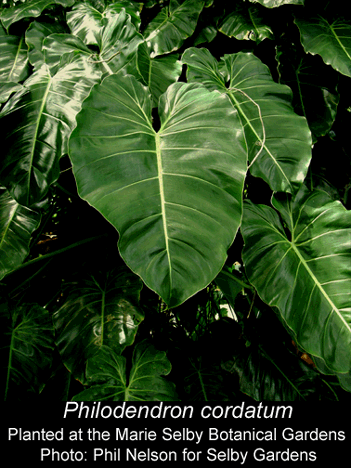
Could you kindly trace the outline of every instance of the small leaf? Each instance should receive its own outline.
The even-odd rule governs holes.
[[[296,5],[304,5],[305,0],[248,0],[252,3],[259,3],[264,6],[268,8],[275,8],[283,5],[287,5],[291,4]]]
[[[9,304],[3,303],[0,306],[0,316],[2,323],[2,329],[6,331],[6,339],[2,344],[2,362],[6,363],[6,367],[2,370],[4,398],[6,400],[27,398],[30,393],[37,395],[44,385],[46,372],[50,367],[52,361],[54,345],[53,344],[54,332],[49,312],[36,304],[25,304],[12,308]]]
[[[40,220],[40,214],[30,209],[20,205],[6,191],[0,195],[0,279],[10,272],[14,270],[21,265],[29,253],[29,245],[32,234],[39,224]]]
[[[115,353],[109,348],[104,346],[98,355],[88,361],[86,374],[89,383],[91,387],[77,395],[73,399],[73,401],[107,401],[177,401],[177,397],[174,384],[163,377],[164,375],[168,375],[171,370],[171,365],[166,356],[165,352],[159,351],[145,340],[138,344],[134,349],[131,369],[129,373],[127,371],[127,365],[126,358]]]
[[[66,367],[73,373],[74,377],[83,382],[86,363],[88,358],[97,354],[103,346],[108,346],[116,353],[121,353],[125,348],[133,343],[139,324],[144,318],[141,310],[138,306],[142,283],[138,277],[126,269],[112,271],[96,272],[94,276],[83,278],[76,284],[71,285],[68,291],[68,295],[64,303],[53,317],[57,335],[56,344]]]

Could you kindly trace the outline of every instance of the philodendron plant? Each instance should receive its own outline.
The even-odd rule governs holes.
[[[338,123],[351,105],[342,94],[351,77],[351,23],[323,0],[312,12],[308,0],[255,0],[224,3],[216,0],[122,1],[32,0],[2,7],[0,33],[0,89],[2,146],[0,172],[0,251],[1,307],[7,343],[3,351],[4,398],[22,398],[45,391],[63,363],[69,376],[85,385],[73,395],[66,383],[62,399],[169,400],[191,398],[191,393],[180,390],[187,380],[185,370],[166,377],[176,365],[170,337],[163,350],[157,350],[146,325],[166,314],[184,331],[184,347],[201,342],[212,325],[226,319],[242,329],[216,364],[224,376],[236,371],[240,377],[238,389],[257,399],[306,399],[323,381],[331,395],[337,397],[336,387],[351,391],[351,213],[346,209],[350,184],[350,155]],[[183,313],[205,290],[232,311],[234,318],[225,317],[221,306],[199,333],[209,306],[196,305],[195,328],[191,329]],[[289,357],[275,361],[268,349],[269,326],[264,339],[258,330],[272,311],[279,333],[274,334],[277,350],[283,341]],[[70,227],[66,220],[79,217],[84,210],[93,222],[85,224],[79,237],[69,238]],[[341,179],[328,172],[330,161],[322,163],[324,145],[331,145]],[[86,245],[83,257],[88,266],[83,275],[76,260],[69,267],[67,253],[82,249]],[[190,362],[199,377],[202,399],[209,398],[198,357]],[[89,264],[88,258],[104,242],[108,243],[106,260]],[[294,378],[283,367],[295,349]],[[50,297],[39,287],[55,277]],[[63,239],[58,249],[50,241],[48,251],[38,249],[46,241]],[[263,387],[274,380],[277,392],[268,395]],[[241,357],[250,348],[250,370]],[[66,261],[59,274],[56,261],[61,255]],[[154,298],[159,298],[156,319],[151,309]],[[247,341],[244,352],[238,345],[243,335]],[[308,364],[301,365],[300,355],[308,356]],[[151,299],[143,301],[143,291],[149,291]],[[248,312],[240,304],[246,296]],[[297,382],[311,382],[308,390]],[[32,348],[46,359],[33,355]]]

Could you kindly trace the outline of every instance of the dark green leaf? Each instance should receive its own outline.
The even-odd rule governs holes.
[[[306,117],[315,140],[319,137],[325,135],[331,128],[335,119],[340,96],[337,91],[337,73],[333,70],[325,65],[320,58],[298,53],[295,46],[290,43],[277,47],[277,58],[279,65],[280,82],[289,85],[294,93],[293,103],[295,112]]]
[[[249,159],[252,165],[250,169],[253,175],[260,177],[268,183],[273,190],[293,193],[302,183],[306,175],[311,157],[311,134],[305,119],[295,114],[291,105],[292,95],[291,90],[287,87],[274,82],[267,67],[256,57],[250,53],[241,53],[224,56],[219,64],[207,49],[200,49],[190,48],[185,51],[181,60],[188,65],[187,75],[189,81],[203,83],[209,90],[216,90],[228,96],[241,117],[249,150]]]
[[[19,82],[25,80],[29,74],[28,59],[27,53],[28,49],[25,42],[24,37],[12,36],[0,36],[0,81]]]
[[[313,54],[319,54],[326,64],[330,65],[344,75],[351,77],[351,22],[340,18],[334,21],[331,21],[321,16],[309,18],[296,18],[295,21],[300,31],[302,44],[306,52]]]
[[[2,330],[6,330],[6,339],[2,344],[2,363],[6,367],[2,369],[4,400],[17,399],[24,399],[28,397],[28,393],[38,394],[45,382],[45,373],[49,368],[51,364],[53,353],[53,344],[54,332],[49,312],[36,304],[24,304],[13,308],[3,302],[0,306],[2,326]]]
[[[50,5],[61,5],[65,7],[72,6],[76,0],[29,0],[24,3],[16,5],[10,8],[4,9],[1,14],[1,19],[2,23],[7,30],[9,29],[10,25],[24,18],[36,17],[40,16],[43,11]]]
[[[58,165],[61,155],[67,152],[68,137],[75,124],[75,116],[80,109],[82,101],[86,97],[94,83],[99,80],[101,73],[94,70],[84,58],[78,56],[71,62],[59,69],[53,77],[45,64],[37,71],[30,76],[24,84],[24,88],[13,96],[4,107],[0,115],[3,131],[3,153],[1,159],[2,166],[0,172],[1,183],[9,189],[12,197],[25,206],[29,206],[41,200],[47,192],[51,183],[55,181],[60,173]]]
[[[77,395],[72,399],[75,401],[99,401],[103,400],[116,401],[177,401],[177,397],[174,384],[165,379],[162,375],[168,375],[171,370],[171,365],[166,356],[166,352],[156,350],[154,346],[149,344],[147,341],[143,341],[135,347],[133,355],[132,366],[128,374],[126,358],[113,352],[110,348],[104,346],[98,356],[88,361],[87,370],[86,374],[91,387]]]
[[[274,36],[272,30],[268,24],[265,17],[267,16],[265,10],[261,8],[254,7],[239,3],[234,6],[234,10],[227,16],[224,19],[219,28],[222,33],[230,37],[234,37],[239,40],[253,40],[258,44],[266,38],[273,39]]]
[[[108,346],[116,353],[121,353],[126,346],[130,346],[134,341],[138,326],[143,319],[142,311],[138,306],[140,292],[142,284],[139,278],[126,269],[113,271],[97,272],[95,276],[90,276],[81,280],[78,284],[71,285],[68,295],[64,303],[53,318],[57,334],[56,343],[63,360],[68,369],[73,373],[74,377],[83,382],[86,363],[88,358],[96,355],[103,346]]]
[[[151,57],[167,54],[180,48],[186,38],[190,37],[193,33],[197,24],[198,18],[204,6],[204,1],[196,0],[186,0],[182,3],[177,0],[170,0],[169,6],[164,7],[154,20],[149,24],[144,32],[144,36],[147,43],[151,45]]]
[[[296,343],[310,355],[321,358],[333,373],[349,373],[351,368],[351,217],[340,202],[334,201],[323,191],[309,192],[303,185],[292,202],[287,194],[276,194],[272,203],[279,212],[287,226],[290,233],[289,238],[285,233],[277,213],[269,207],[246,202],[242,226],[242,232],[245,244],[243,258],[247,275],[263,300],[269,305],[278,309],[283,321],[291,332]]]
[[[142,78],[143,83],[148,86],[152,96],[152,101],[153,107],[157,107],[159,98],[167,89],[171,84],[177,81],[181,74],[182,70],[182,65],[178,58],[178,54],[170,54],[163,57],[151,58],[146,43],[144,42],[139,45],[138,50],[137,62],[138,70]]]
[[[20,265],[21,265],[29,253],[29,245],[32,234],[39,224],[40,218],[40,214],[30,209],[20,205],[6,191],[0,195],[0,279]]]

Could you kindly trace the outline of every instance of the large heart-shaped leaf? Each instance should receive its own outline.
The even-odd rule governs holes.
[[[351,77],[351,22],[344,19],[339,19],[331,21],[321,16],[308,18],[296,18],[295,21],[300,31],[302,44],[306,52],[313,54],[319,54],[323,59],[325,63],[331,66],[344,75]]]
[[[24,88],[13,96],[4,107],[0,115],[3,135],[3,149],[1,160],[0,178],[3,185],[7,187],[12,196],[22,205],[29,206],[41,200],[46,194],[51,183],[55,181],[59,174],[59,160],[62,154],[66,153],[68,138],[75,124],[75,116],[80,109],[83,100],[89,92],[93,84],[100,80],[101,74],[91,66],[84,57],[79,56],[58,70],[53,76],[45,64],[28,78],[24,84]]]
[[[40,219],[40,214],[30,209],[20,205],[6,191],[0,195],[0,279],[20,265],[29,253],[29,245],[32,233],[38,227]]]
[[[164,352],[157,349],[146,341],[143,341],[136,346],[133,353],[132,365],[129,374],[127,370],[127,362],[125,357],[115,353],[109,348],[104,346],[97,357],[88,361],[86,374],[90,387],[74,397],[72,401],[99,401],[103,400],[116,401],[175,401],[178,399],[175,390],[175,385],[164,378],[163,375],[168,375],[171,370],[171,365]]]
[[[7,365],[2,371],[2,376],[4,396],[4,400],[23,398],[27,398],[26,392],[38,394],[45,382],[45,373],[49,368],[52,361],[54,345],[53,341],[54,335],[54,331],[49,312],[36,304],[24,304],[15,308],[6,303],[0,304],[0,316],[2,324],[2,330],[5,330],[6,337],[1,346],[2,362]]]
[[[157,133],[152,127],[151,100],[147,89],[132,76],[119,74],[107,77],[100,86],[96,86],[84,103],[78,118],[78,124],[70,140],[70,154],[80,196],[101,212],[119,232],[119,250],[126,263],[148,286],[159,294],[169,306],[176,306],[209,284],[220,271],[225,261],[227,250],[233,241],[241,221],[242,193],[246,170],[247,156],[242,127],[238,116],[225,95],[210,92],[198,84],[175,83],[161,96],[159,108],[161,127]]]
[[[278,194],[274,196],[273,203],[286,224],[290,234],[286,234],[277,214],[271,207],[246,202],[242,226],[242,232],[245,244],[243,258],[247,275],[263,300],[271,306],[279,310],[282,319],[293,335],[294,341],[308,353],[324,360],[329,369],[336,373],[349,373],[351,368],[351,212],[346,211],[340,202],[334,201],[323,191],[310,192],[303,186],[292,201],[287,194]]]
[[[144,32],[144,36],[147,43],[150,44],[152,50],[151,57],[170,53],[179,49],[185,40],[192,35],[197,24],[198,18],[204,6],[204,1],[196,0],[186,0],[182,3],[177,0],[170,0],[169,5],[163,8],[159,14],[151,21]]]
[[[56,344],[66,366],[78,380],[84,381],[84,375],[87,359],[97,354],[103,346],[109,346],[115,353],[121,353],[125,347],[133,343],[138,326],[143,319],[142,311],[138,306],[140,292],[142,284],[139,278],[126,269],[120,271],[107,271],[81,279],[78,284],[72,284],[64,303],[53,317],[57,335]]]
[[[256,57],[250,53],[241,53],[224,56],[219,64],[207,49],[188,48],[183,54],[182,61],[188,65],[187,77],[190,82],[202,82],[209,90],[217,90],[224,94],[228,95],[234,107],[238,109],[244,128],[249,150],[249,159],[252,165],[250,169],[252,174],[265,180],[273,190],[293,193],[302,183],[306,175],[311,157],[311,135],[306,120],[294,113],[291,103],[292,97],[291,91],[288,87],[274,82],[267,67]]]

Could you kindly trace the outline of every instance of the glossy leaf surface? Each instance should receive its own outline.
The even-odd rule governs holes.
[[[163,376],[168,375],[171,370],[171,365],[164,351],[158,351],[154,346],[149,344],[146,340],[137,345],[134,349],[131,369],[128,374],[126,358],[115,353],[109,347],[103,347],[96,359],[88,361],[87,370],[87,378],[91,387],[74,397],[74,401],[100,401],[104,400],[115,401],[176,401],[177,397],[174,384],[166,380]]]
[[[182,65],[178,58],[178,54],[171,54],[161,57],[151,58],[145,42],[139,44],[138,51],[137,66],[143,82],[150,90],[152,97],[153,107],[157,107],[159,98],[167,89],[172,84],[177,81],[181,74],[182,70]]]
[[[323,191],[310,192],[303,185],[293,201],[285,194],[275,195],[272,204],[280,213],[290,232],[289,236],[285,233],[277,213],[271,207],[245,202],[242,232],[245,244],[243,258],[247,275],[263,300],[269,305],[278,309],[282,319],[293,335],[295,342],[311,355],[321,358],[333,372],[348,373],[351,368],[351,214],[346,210],[340,202],[334,201]]]
[[[1,159],[0,179],[3,185],[7,187],[13,197],[21,204],[29,206],[41,200],[46,194],[51,183],[58,178],[58,165],[61,155],[67,152],[68,138],[75,124],[75,116],[80,109],[82,100],[86,97],[92,86],[101,77],[101,72],[94,71],[90,65],[81,56],[59,69],[53,77],[45,64],[36,72],[31,75],[24,84],[24,88],[13,96],[4,107],[0,115],[3,131],[3,152]],[[8,132],[9,127],[12,131]]]
[[[35,17],[40,16],[43,11],[49,6],[54,4],[68,7],[74,5],[74,0],[29,0],[24,3],[8,8],[4,9],[1,14],[1,20],[3,25],[7,29],[14,23],[19,21],[24,18]]]
[[[53,319],[56,330],[56,344],[66,366],[78,380],[84,381],[84,375],[87,359],[97,354],[103,346],[108,346],[118,354],[133,343],[138,326],[143,319],[143,314],[138,305],[142,283],[139,278],[126,269],[119,271],[112,271],[99,272],[94,276],[90,276],[71,286],[69,290],[67,298],[61,308],[54,315]]]
[[[192,35],[197,24],[198,18],[204,6],[204,1],[196,0],[186,0],[182,3],[177,0],[170,0],[169,5],[163,8],[153,21],[152,20],[144,32],[145,41],[152,47],[151,57],[167,54],[176,50],[182,45],[185,40]]]
[[[338,19],[332,22],[320,16],[309,18],[296,18],[295,21],[300,31],[302,44],[306,52],[313,54],[319,54],[326,64],[330,65],[339,72],[347,76],[351,77],[351,22],[343,19]]]
[[[275,8],[283,5],[287,5],[291,4],[296,5],[304,5],[305,0],[248,0],[252,3],[258,3],[268,8]]]
[[[241,220],[242,192],[246,169],[246,150],[239,118],[226,96],[211,92],[196,84],[174,83],[160,99],[159,111],[161,123],[160,131],[156,133],[151,124],[151,100],[147,90],[134,77],[119,75],[108,76],[100,86],[95,86],[77,118],[78,124],[70,140],[70,154],[80,196],[101,212],[120,233],[119,250],[126,263],[148,286],[159,294],[169,306],[176,306],[207,285],[218,274],[224,263],[227,250],[233,241]]]
[[[265,9],[254,7],[238,3],[230,14],[225,17],[219,28],[220,32],[230,37],[234,37],[239,40],[250,40],[254,41],[258,44],[266,38],[270,39],[274,38],[272,30],[265,20]]]
[[[25,80],[29,74],[28,61],[28,54],[27,56],[28,49],[23,37],[4,35],[6,36],[0,36],[0,82],[19,82]]]
[[[216,90],[228,96],[241,117],[249,150],[249,159],[253,164],[250,170],[253,175],[260,177],[268,183],[273,190],[293,193],[304,180],[311,158],[311,135],[306,120],[294,113],[291,103],[292,97],[291,90],[287,87],[274,82],[267,67],[251,53],[241,53],[224,56],[219,64],[207,49],[199,49],[191,48],[186,50],[182,57],[182,61],[188,65],[187,75],[189,82],[202,82],[209,90]],[[263,149],[253,163],[253,161],[263,145]]]
[[[0,196],[0,280],[8,273],[17,267],[22,264],[29,252],[29,245],[32,234],[39,224],[40,218],[40,214],[30,209],[20,205],[11,197],[6,190]]]
[[[50,314],[48,311],[36,304],[24,304],[14,308],[3,302],[0,306],[0,317],[2,324],[2,329],[6,331],[6,338],[2,344],[2,362],[6,362],[8,369],[2,369],[2,376],[4,400],[18,399],[18,397],[28,399],[28,393],[33,393],[35,397],[44,385],[44,374],[51,365],[54,345],[53,341],[54,333]]]

